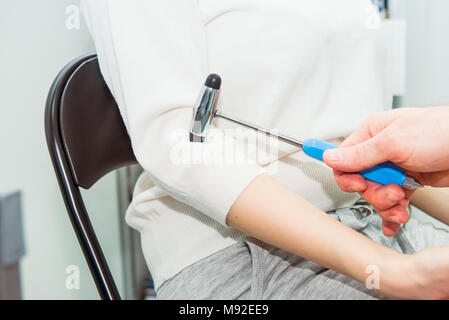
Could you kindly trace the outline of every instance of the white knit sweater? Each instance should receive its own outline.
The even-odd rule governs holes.
[[[218,73],[223,78],[221,99],[223,112],[299,139],[308,137],[333,139],[347,135],[368,115],[391,106],[388,57],[382,29],[373,28],[370,0],[143,0],[87,0],[82,3],[86,19],[97,48],[102,74],[117,101],[132,142],[135,155],[145,171],[137,183],[132,203],[127,214],[127,222],[141,232],[143,251],[157,288],[165,281],[187,266],[236,242],[243,234],[225,225],[226,216],[231,206],[248,183],[270,165],[270,173],[281,182],[324,211],[353,204],[359,197],[339,191],[328,167],[310,158],[291,146],[280,144],[277,152],[260,151],[262,143],[256,146],[238,139],[227,129],[236,127],[224,120],[217,120],[214,125],[221,130],[203,144],[196,144],[194,152],[208,152],[232,143],[233,156],[243,161],[195,163],[178,160],[176,152],[190,147],[186,133],[189,128],[193,104],[208,73]]]

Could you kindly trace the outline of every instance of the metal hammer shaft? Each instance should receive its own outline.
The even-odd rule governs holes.
[[[220,117],[227,120],[232,122],[243,126],[254,130],[259,131],[267,135],[278,139],[283,142],[287,143],[294,146],[302,148],[303,146],[303,142],[289,137],[281,134],[277,134],[259,126],[257,126],[248,122],[233,118],[229,116],[223,114],[217,111],[215,114],[215,117]]]

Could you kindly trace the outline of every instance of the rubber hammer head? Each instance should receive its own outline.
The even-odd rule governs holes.
[[[202,87],[198,98],[194,106],[190,131],[190,142],[203,142],[207,134],[208,127],[210,126],[215,116],[221,85],[221,77],[215,74],[210,74],[207,78],[205,83]]]

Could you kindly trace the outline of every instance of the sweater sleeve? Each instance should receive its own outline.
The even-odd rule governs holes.
[[[200,10],[196,0],[126,0],[86,0],[81,3],[85,19],[94,40],[103,76],[117,102],[132,142],[133,150],[138,161],[156,184],[166,190],[168,194],[210,216],[225,226],[228,211],[241,192],[263,169],[241,148],[233,148],[234,159],[240,159],[239,163],[217,162],[217,150],[225,150],[225,146],[235,143],[234,139],[224,136],[222,132],[214,132],[214,137],[203,143],[189,143],[188,132],[192,114],[192,107],[207,74],[214,71],[208,69],[206,34]]]

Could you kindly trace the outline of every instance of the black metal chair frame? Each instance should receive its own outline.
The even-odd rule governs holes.
[[[68,214],[101,298],[111,300],[120,299],[119,293],[90,220],[80,191],[80,187],[87,189],[107,173],[120,167],[136,163],[127,134],[116,104],[105,83],[100,73],[96,54],[88,54],[74,60],[65,66],[53,82],[47,98],[45,114],[45,128],[48,147],[56,175]],[[96,139],[95,143],[103,146],[103,154],[97,154],[92,150],[95,146],[91,145],[90,136]],[[93,125],[98,119],[99,124],[108,121],[107,128]],[[102,96],[99,102],[85,103],[98,96]],[[104,109],[108,111],[108,115],[103,118]]]

